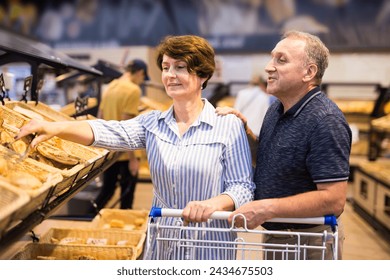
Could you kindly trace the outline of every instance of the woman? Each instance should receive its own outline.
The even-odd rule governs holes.
[[[65,139],[86,145],[91,145],[120,151],[146,148],[151,177],[154,187],[153,205],[158,207],[183,209],[183,218],[186,224],[190,222],[202,222],[202,226],[225,228],[229,227],[228,222],[219,220],[208,221],[214,211],[231,211],[252,200],[254,189],[252,181],[251,158],[246,136],[241,122],[235,115],[217,116],[214,107],[205,99],[201,97],[202,90],[212,76],[215,68],[214,51],[210,44],[204,39],[196,36],[167,36],[157,48],[157,63],[162,72],[162,81],[166,91],[173,101],[173,105],[165,112],[153,111],[125,121],[108,121],[100,120],[80,121],[76,126],[74,121],[57,123],[33,121],[20,129],[19,138],[34,132],[38,134],[32,143],[33,146],[55,135]],[[183,258],[174,253],[174,244],[168,242],[158,251],[163,254],[157,257],[157,250],[152,250],[144,257],[150,259],[166,259]],[[210,250],[200,256],[196,251],[192,257],[196,259],[223,259],[234,258],[234,250],[217,251]],[[234,234],[229,233],[208,233],[190,238],[210,239],[222,242],[234,240]],[[159,224],[177,224],[178,218],[160,218]],[[152,244],[151,248],[155,248],[156,244]]]

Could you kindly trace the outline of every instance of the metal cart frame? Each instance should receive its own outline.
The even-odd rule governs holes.
[[[331,231],[325,230],[321,232],[290,231],[278,230],[267,230],[260,228],[252,230],[248,230],[245,223],[243,228],[234,227],[235,216],[231,228],[213,228],[205,226],[186,226],[178,219],[176,224],[172,225],[167,225],[161,224],[154,218],[161,217],[181,217],[183,210],[159,208],[153,207],[150,212],[147,234],[146,247],[146,256],[153,250],[157,250],[157,259],[164,259],[163,254],[166,253],[163,245],[168,243],[172,251],[171,258],[177,260],[185,260],[204,259],[205,256],[210,256],[211,252],[217,255],[221,253],[226,253],[234,254],[234,259],[241,260],[281,259],[284,260],[304,260],[308,259],[309,255],[316,251],[316,259],[325,259],[327,254],[331,254],[331,258],[336,260],[338,253],[338,238],[337,221],[336,217],[332,215],[323,217],[303,218],[278,218],[266,221],[276,223],[288,223],[322,225],[330,226]],[[206,232],[235,233],[238,237],[231,241],[207,240],[196,238]],[[231,212],[223,211],[217,211],[211,217],[211,219],[226,219],[230,216]],[[288,243],[278,242],[270,243],[265,241],[271,237],[275,240],[282,239],[280,240],[290,239],[294,241]],[[315,239],[319,242],[315,244],[306,243],[311,239]],[[153,239],[156,241],[156,248],[151,246]]]

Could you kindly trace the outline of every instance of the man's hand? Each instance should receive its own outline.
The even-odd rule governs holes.
[[[216,112],[218,115],[222,115],[233,114],[240,118],[244,125],[245,127],[247,123],[247,118],[239,111],[238,110],[231,107],[225,106],[223,107],[218,107],[216,108]]]
[[[270,204],[268,203],[272,200],[256,200],[258,201],[253,201],[245,204],[240,207],[231,214],[228,220],[232,224],[234,216],[234,227],[245,227],[248,229],[254,229],[261,225],[268,220],[273,218],[269,209]]]

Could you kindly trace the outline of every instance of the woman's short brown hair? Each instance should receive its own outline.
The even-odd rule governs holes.
[[[172,58],[184,61],[187,63],[187,69],[189,73],[195,73],[199,78],[208,78],[201,87],[206,88],[208,80],[212,77],[215,69],[215,53],[213,48],[207,40],[201,37],[193,35],[183,35],[181,36],[168,36],[163,39],[157,48],[157,65],[162,71],[162,64],[163,56],[166,55]]]

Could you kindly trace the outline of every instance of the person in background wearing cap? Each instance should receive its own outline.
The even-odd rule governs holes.
[[[229,230],[230,226],[227,220],[209,219],[215,211],[230,211],[236,209],[252,200],[255,186],[252,180],[251,156],[245,130],[240,119],[236,115],[218,116],[215,112],[215,107],[206,99],[202,98],[202,91],[215,71],[215,52],[209,42],[203,38],[192,35],[166,37],[157,48],[157,65],[161,71],[161,78],[167,94],[173,100],[173,105],[164,112],[154,110],[125,121],[90,120],[74,122],[48,122],[33,120],[20,129],[16,139],[32,133],[38,133],[31,144],[33,148],[40,142],[56,136],[85,145],[92,145],[114,150],[127,150],[146,149],[151,178],[154,190],[153,206],[164,208],[183,209],[184,225],[227,229],[222,232],[208,231],[200,233],[186,232],[187,238],[203,241],[218,240],[222,249],[208,248],[204,251],[199,248],[189,248],[185,255],[181,255],[175,240],[161,243],[158,251],[154,231],[150,235],[150,250],[144,251],[144,259],[184,259],[188,256],[192,259],[218,259],[223,260],[236,258],[233,242],[237,238],[237,234]],[[182,221],[181,217],[162,217],[157,219],[160,225],[176,225]],[[172,231],[163,231],[159,237],[172,237]]]
[[[146,80],[149,80],[146,63],[139,59],[133,59],[125,68],[125,72],[118,78],[111,81],[103,93],[101,102],[99,106],[98,118],[109,120],[127,120],[136,117],[139,113],[138,108],[140,103],[141,91],[140,85]],[[121,188],[120,205],[120,209],[131,209],[132,207],[135,189],[138,178],[139,162],[139,156],[137,156],[137,151],[126,151],[121,154],[116,162],[105,171],[103,175],[103,186],[95,200],[91,213],[97,212],[107,204],[113,196],[118,182]]]

